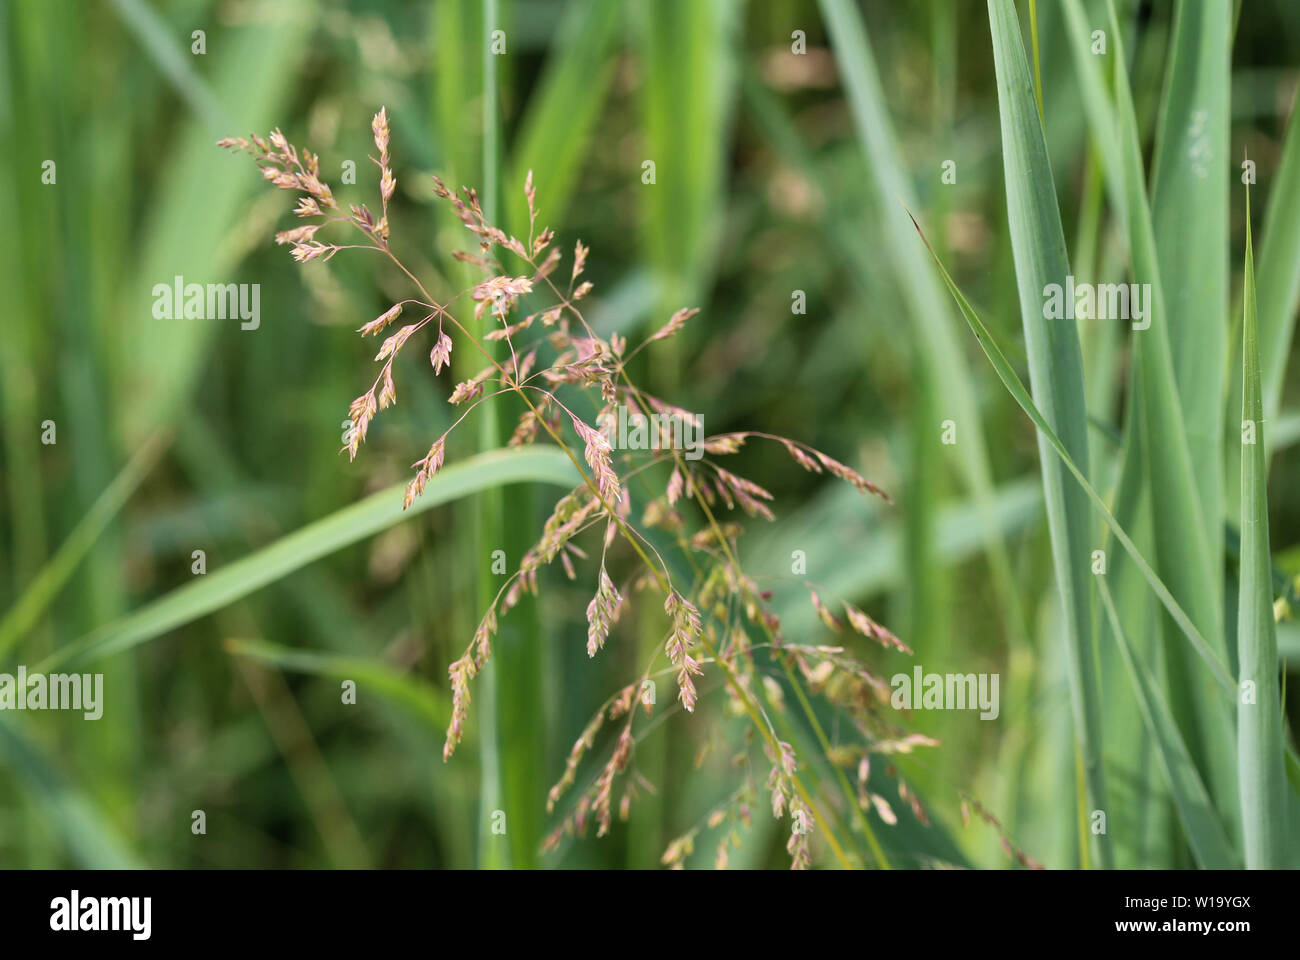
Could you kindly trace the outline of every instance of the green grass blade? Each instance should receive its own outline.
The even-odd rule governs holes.
[[[1272,420],[1278,413],[1300,296],[1300,119],[1294,112],[1288,126],[1280,164],[1272,180],[1273,185],[1263,223],[1263,239],[1259,260],[1257,293],[1259,342],[1262,367],[1262,394],[1266,419]]]
[[[1204,869],[1231,869],[1240,866],[1170,711],[1154,679],[1141,659],[1136,655],[1125,636],[1105,577],[1097,577],[1097,585],[1112,632],[1141,710],[1143,722],[1156,749],[1160,767],[1179,815],[1180,822],[1199,866]]]
[[[539,228],[544,224],[559,232],[579,181],[590,140],[614,76],[619,26],[622,20],[622,5],[616,0],[595,0],[585,3],[569,3],[548,56],[546,68],[530,100],[512,154],[511,172],[507,181],[508,226],[520,235],[527,230],[528,216],[522,188],[527,171],[532,170],[541,209]]]
[[[509,819],[536,819],[522,816],[509,795],[512,779],[510,751],[520,743],[509,735],[510,716],[506,704],[533,724],[535,733],[527,737],[530,746],[540,731],[536,722],[538,703],[535,689],[524,690],[519,704],[510,704],[512,690],[518,690],[520,669],[526,670],[537,652],[538,636],[519,636],[536,626],[520,617],[509,624],[509,634],[498,641],[495,659],[484,672],[479,685],[481,733],[478,845],[480,867],[495,869],[511,867],[516,838],[508,836],[505,844],[487,828],[496,810],[503,810]],[[479,52],[479,71],[481,76],[479,192],[486,218],[496,223],[500,192],[500,128],[497,66],[490,39],[492,31],[504,28],[497,0],[485,0],[476,6],[482,9],[475,44]],[[481,573],[483,559],[504,545],[506,503],[502,491],[492,488],[475,499],[473,554],[478,560],[475,590],[477,611],[484,612],[493,601],[496,586]],[[495,404],[478,420],[478,442],[487,451],[498,445],[502,428],[500,413]],[[486,315],[478,326],[479,337],[486,333],[494,321]],[[530,826],[522,822],[513,825],[522,833],[534,833]],[[526,857],[534,856],[535,843],[522,851]],[[453,130],[443,129],[444,138]]]
[[[19,599],[0,621],[0,661],[4,658],[32,627],[70,579],[80,563],[150,470],[165,445],[160,435],[155,435],[142,446],[90,508],[50,560],[39,572]]]
[[[1158,556],[1165,554],[1176,594],[1189,606],[1200,628],[1222,644],[1219,578],[1213,576],[1214,563],[1209,552],[1204,515],[1194,485],[1195,472],[1186,439],[1185,419],[1178,397],[1172,362],[1168,319],[1146,191],[1137,126],[1116,23],[1112,15],[1118,132],[1124,166],[1125,212],[1136,280],[1151,284],[1150,329],[1134,331],[1146,411],[1151,482],[1161,495],[1155,498]]]
[[[1208,536],[1210,557],[1223,556],[1223,437],[1228,363],[1229,119],[1231,34],[1230,11],[1225,3],[1176,3],[1168,74],[1158,128],[1151,201],[1151,212],[1167,311],[1177,319],[1177,335],[1169,339],[1177,388],[1187,432],[1188,445]]]
[[[152,287],[182,275],[186,282],[231,282],[237,244],[230,242],[242,199],[261,179],[213,145],[217,137],[266,130],[275,123],[292,87],[285,79],[293,75],[309,40],[304,5],[298,0],[277,4],[274,16],[256,29],[229,30],[229,43],[214,44],[215,76],[211,91],[232,118],[236,129],[215,129],[206,115],[185,119],[162,144],[149,149],[147,162],[159,171],[150,191],[154,199],[145,222],[147,238],[133,260],[137,268],[119,297],[118,391],[125,440],[132,447],[154,428],[174,421],[209,355],[210,344],[217,335],[253,338],[266,335],[262,330],[241,330],[238,321],[206,320],[178,322],[154,317]]]
[[[210,127],[219,128],[229,122],[229,116],[194,66],[196,59],[176,39],[169,25],[151,5],[141,0],[111,0],[124,23],[135,36],[149,57],[166,77],[191,111]]]
[[[1028,633],[1020,595],[995,518],[993,481],[982,418],[971,415],[980,409],[972,380],[943,291],[921,252],[911,244],[892,239],[905,235],[908,222],[895,200],[914,208],[916,204],[911,179],[888,112],[887,102],[862,16],[849,0],[821,0],[821,7],[868,170],[881,203],[884,243],[925,359],[929,362],[943,417],[959,419],[966,438],[954,448],[964,482],[979,509],[993,579],[1010,634],[1027,639]]]
[[[1241,553],[1237,635],[1241,689],[1238,700],[1238,756],[1242,824],[1247,868],[1279,868],[1285,865],[1286,810],[1284,791],[1282,722],[1278,690],[1278,656],[1274,617],[1267,505],[1267,458],[1263,440],[1264,418],[1252,243],[1249,222],[1249,194],[1247,190],[1247,226],[1243,294],[1243,376],[1241,484]]]
[[[660,282],[660,312],[695,302],[714,262],[713,252],[721,229],[723,188],[726,169],[724,158],[735,69],[731,37],[736,8],[724,0],[657,0],[638,6],[642,19],[638,26],[643,68],[644,155],[640,160],[655,162],[655,184],[638,184],[643,196],[645,249]]]
[[[1137,566],[1174,621],[1181,629],[1225,692],[1230,696],[1235,694],[1235,683],[1224,664],[1115,518],[1103,500],[1071,458],[1067,449],[1049,425],[1001,349],[953,280],[913,219],[915,226],[967,322],[1003,384],[1040,431],[1085,492],[1108,526]]]
[[[1199,630],[1232,673],[1234,664],[1224,636],[1222,555],[1213,555],[1208,524],[1221,525],[1221,517],[1206,517],[1195,478],[1199,469],[1218,469],[1218,458],[1211,466],[1193,461],[1173,363],[1170,323],[1173,314],[1167,309],[1146,188],[1137,122],[1125,64],[1123,45],[1112,3],[1108,1],[1113,46],[1116,136],[1119,142],[1125,198],[1124,216],[1129,233],[1134,279],[1149,286],[1147,328],[1133,330],[1135,378],[1142,395],[1146,462],[1151,487],[1156,567]],[[1231,713],[1224,702],[1210,693],[1209,679],[1196,670],[1185,647],[1177,643],[1172,626],[1166,622],[1163,629],[1167,638],[1170,704],[1221,811],[1234,810],[1237,802],[1236,771],[1233,757]]]
[[[265,641],[233,639],[226,642],[226,650],[233,655],[248,657],[273,665],[282,670],[355,681],[361,691],[372,691],[382,698],[408,711],[439,737],[444,733],[449,715],[449,708],[443,691],[433,685],[372,659],[337,655],[287,647]]]
[[[1034,402],[1080,471],[1088,473],[1089,456],[1082,361],[1075,323],[1044,319],[1043,294],[1050,284],[1065,289],[1070,272],[1050,161],[1016,13],[1011,0],[988,0],[998,89],[1009,222]],[[1058,590],[1064,611],[1068,652],[1066,661],[1076,734],[1083,760],[1089,811],[1107,809],[1101,745],[1101,705],[1096,670],[1090,604],[1090,519],[1088,502],[1040,434],[1039,451]],[[1111,847],[1098,836],[1092,845],[1102,868],[1113,863]]]
[[[141,609],[56,651],[34,672],[44,672],[70,663],[94,660],[127,650],[222,608],[320,558],[396,524],[410,516],[473,493],[513,483],[536,482],[567,485],[578,481],[570,461],[557,449],[537,448],[520,451],[498,451],[479,455],[443,469],[408,511],[401,510],[405,484],[385,489],[302,528],[227,567],[212,572],[161,597]]]
[[[1063,0],[1062,7],[1069,37],[1068,44],[1072,57],[1079,94],[1082,100],[1097,158],[1101,165],[1108,198],[1116,213],[1123,217],[1125,209],[1125,193],[1121,173],[1123,165],[1118,141],[1114,134],[1115,125],[1114,114],[1104,75],[1100,65],[1102,59],[1091,52],[1090,26],[1085,16],[1080,0]]]
[[[0,722],[0,769],[9,768],[27,787],[43,808],[43,815],[62,837],[75,863],[85,869],[139,869],[143,866],[122,841],[115,826],[85,794],[67,782],[42,753],[18,731],[11,721]]]
[[[1033,83],[1034,97],[1038,115],[1041,123],[1045,123],[1043,108],[1042,83],[1039,44],[1039,36],[1036,0],[1029,0],[1030,33],[1031,33],[1033,73]]]

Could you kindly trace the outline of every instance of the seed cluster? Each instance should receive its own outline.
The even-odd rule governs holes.
[[[374,358],[381,367],[371,387],[351,402],[345,451],[355,459],[375,416],[398,401],[393,365],[409,344],[425,338],[434,377],[450,367],[453,349],[477,351],[486,363],[479,373],[452,386],[447,398],[460,414],[417,463],[403,503],[409,508],[442,469],[450,436],[481,404],[508,394],[525,405],[509,442],[512,447],[548,440],[568,452],[583,481],[559,499],[532,547],[485,612],[469,646],[449,667],[453,706],[442,756],[448,760],[466,732],[473,681],[490,659],[499,620],[526,594],[537,593],[539,568],[558,559],[570,580],[589,553],[577,542],[598,527],[599,564],[594,595],[587,607],[586,653],[593,658],[604,649],[631,597],[648,590],[662,594],[666,636],[659,656],[597,711],[571,749],[562,775],[547,796],[551,811],[573,785],[606,723],[618,723],[611,752],[546,842],[550,850],[595,822],[598,836],[610,830],[619,785],[618,815],[625,819],[636,795],[653,787],[635,770],[636,716],[655,712],[656,678],[671,676],[682,711],[697,712],[709,663],[718,670],[724,713],[748,719],[744,741],[732,761],[746,771],[741,788],[665,851],[664,864],[681,867],[700,831],[730,824],[714,859],[722,867],[747,824],[757,788],[748,761],[755,738],[768,757],[772,814],[795,821],[788,848],[794,868],[809,866],[821,798],[804,783],[793,746],[776,736],[771,714],[786,710],[785,689],[769,672],[774,666],[849,717],[859,745],[835,749],[827,760],[861,773],[871,753],[898,752],[936,742],[916,739],[880,717],[890,689],[843,648],[787,643],[768,592],[741,568],[736,546],[745,526],[720,512],[738,510],[752,519],[773,520],[771,492],[718,463],[718,458],[740,454],[751,440],[777,442],[804,470],[843,479],[865,494],[889,498],[858,471],[798,441],[751,430],[704,437],[702,457],[688,461],[658,425],[651,450],[615,449],[615,411],[619,404],[659,425],[672,419],[702,429],[700,416],[639,389],[629,375],[629,362],[652,343],[683,335],[699,309],[683,308],[633,350],[622,336],[599,337],[577,306],[594,287],[582,278],[590,249],[577,240],[566,286],[554,279],[562,257],[550,228],[537,229],[536,192],[530,171],[524,188],[529,214],[529,237],[519,240],[490,222],[472,188],[455,193],[435,176],[434,193],[478,240],[478,249],[453,256],[484,271],[484,277],[445,302],[437,303],[390,247],[390,210],[397,184],[391,165],[389,119],[382,108],[371,121],[381,197],[378,218],[362,203],[344,213],[320,175],[318,157],[291,145],[278,130],[269,136],[221,140],[220,146],[252,153],[268,182],[301,194],[295,214],[316,221],[276,235],[304,263],[358,247],[381,252],[413,282],[412,296],[389,306],[357,330],[362,337],[386,335]],[[847,602],[844,613],[852,630],[896,652],[911,653],[898,637]],[[694,574],[690,582],[680,581],[644,531],[657,527],[683,553]],[[865,776],[852,804],[894,817],[884,797],[865,788]],[[363,235],[359,244],[325,243],[316,234],[332,226],[347,226]],[[812,585],[806,585],[819,618],[837,633],[843,626]],[[481,333],[473,336],[457,312],[470,307]],[[751,643],[745,624],[765,634],[765,643]],[[498,360],[487,344],[504,343],[509,355]],[[410,310],[419,318],[388,332]],[[755,656],[763,648],[771,662],[764,668]]]

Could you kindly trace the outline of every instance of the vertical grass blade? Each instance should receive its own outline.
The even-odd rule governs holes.
[[[1135,653],[1124,633],[1105,578],[1098,577],[1098,588],[1111,630],[1141,710],[1142,718],[1148,734],[1155,746],[1160,768],[1173,800],[1186,836],[1199,866],[1204,869],[1230,869],[1239,866],[1207,792],[1156,682],[1143,662]]]
[[[1178,394],[1187,430],[1188,445],[1207,529],[1211,558],[1223,556],[1223,438],[1228,347],[1228,238],[1229,184],[1230,10],[1225,3],[1202,2],[1174,4],[1174,26],[1168,74],[1158,124],[1151,202],[1160,271],[1171,328],[1170,345]]]
[[[152,287],[182,275],[187,282],[227,278],[234,265],[228,238],[243,196],[256,180],[212,146],[215,139],[231,130],[212,127],[207,115],[183,118],[150,161],[159,172],[147,221],[146,241],[135,259],[136,269],[119,298],[118,395],[127,443],[136,444],[155,427],[169,423],[178,415],[207,358],[207,348],[219,331],[228,332],[231,325],[220,321],[176,322],[154,318]],[[308,39],[303,4],[289,0],[274,7],[275,16],[257,29],[229,30],[230,40],[212,52],[217,65],[212,93],[231,115],[236,129],[264,131],[273,125],[291,89],[285,78],[293,76]],[[238,337],[257,337],[259,332],[237,332]]]
[[[497,636],[496,655],[484,671],[480,685],[482,738],[478,833],[480,867],[505,868],[513,866],[514,844],[503,840],[489,827],[498,811],[506,813],[507,833],[516,814],[528,815],[513,806],[508,795],[508,765],[504,752],[509,744],[501,705],[509,703],[508,693],[514,666],[506,633]],[[479,103],[480,156],[478,187],[485,216],[495,223],[500,184],[498,180],[499,130],[496,62],[489,37],[499,26],[497,0],[482,0],[481,19],[466,18],[478,28],[474,37],[482,83]],[[479,575],[476,579],[477,610],[482,614],[494,600],[494,583],[483,573],[486,557],[503,546],[505,503],[501,490],[488,490],[476,497],[473,525],[473,555]],[[479,444],[482,450],[492,449],[498,442],[501,426],[496,405],[484,410],[478,425]],[[530,714],[537,700],[530,695],[526,703],[513,706]],[[477,333],[480,338],[490,329],[491,316],[485,316]],[[518,619],[509,625],[512,632],[518,627]],[[527,824],[520,822],[519,829],[527,831]],[[453,133],[452,129],[444,129],[444,137]]]
[[[1243,367],[1240,576],[1237,635],[1241,689],[1238,699],[1238,757],[1242,826],[1246,865],[1252,869],[1284,867],[1286,815],[1284,787],[1282,724],[1278,688],[1278,658],[1273,603],[1267,507],[1267,457],[1262,435],[1264,423],[1253,252],[1249,221],[1249,194],[1247,190],[1247,230],[1243,291]]]
[[[1264,233],[1259,262],[1258,307],[1258,326],[1261,362],[1261,383],[1265,418],[1272,420],[1278,415],[1284,378],[1300,299],[1300,120],[1293,111],[1288,127],[1280,163],[1272,180],[1273,185],[1263,224]]]
[[[1147,196],[1137,124],[1117,19],[1110,3],[1116,127],[1125,203],[1124,216],[1129,232],[1134,279],[1148,288],[1148,328],[1133,330],[1135,379],[1142,396],[1146,461],[1152,497],[1156,567],[1197,626],[1232,672],[1232,656],[1224,639],[1221,565],[1212,553],[1209,526],[1196,484],[1198,466],[1192,457],[1173,364],[1170,323]],[[1198,669],[1175,638],[1172,624],[1164,623],[1168,658],[1170,703],[1192,753],[1207,780],[1218,809],[1234,814],[1228,819],[1235,830],[1237,798],[1231,713],[1221,698],[1213,696],[1211,679]]]
[[[590,138],[598,119],[615,72],[618,28],[623,18],[618,0],[595,0],[589,3],[569,3],[547,57],[547,64],[535,94],[530,98],[514,148],[506,195],[510,227],[526,230],[527,210],[521,186],[528,171],[532,170],[544,222],[559,233],[586,159]]]
[[[915,207],[915,194],[886,105],[886,100],[862,16],[849,0],[821,0],[821,7],[867,165],[882,206],[884,243],[912,322],[916,325],[914,336],[932,370],[932,380],[938,392],[936,400],[946,417],[960,417],[966,439],[956,447],[960,472],[979,509],[990,567],[1010,632],[1017,637],[1028,636],[1019,590],[1012,575],[1010,563],[995,518],[992,474],[984,428],[979,417],[970,415],[979,409],[976,392],[941,287],[918,248],[897,239],[906,235],[909,223],[905,210],[896,204]]]
[[[930,246],[918,224],[913,220],[915,228],[928,249],[941,276],[971,330],[1004,386],[1023,411],[1027,414],[1083,490],[1116,538],[1134,562],[1172,619],[1181,629],[1223,691],[1230,695],[1235,693],[1235,682],[1221,660],[1120,524],[1082,471],[1074,462],[1068,450],[1050,425],[999,346]]]
[[[643,92],[645,161],[655,162],[655,183],[641,185],[644,202],[644,244],[660,284],[660,311],[671,311],[695,299],[713,260],[712,254],[720,226],[725,168],[724,160],[734,68],[730,37],[735,8],[724,0],[654,0],[641,6],[640,36],[645,77]]]
[[[1069,269],[1051,167],[1015,9],[1010,0],[988,0],[997,81],[1009,223],[1015,261],[1033,399],[1077,466],[1086,476],[1089,459],[1082,362],[1075,323],[1045,319],[1044,297],[1049,284],[1065,290]],[[1105,779],[1101,751],[1101,708],[1092,631],[1088,559],[1091,555],[1089,507],[1085,496],[1052,451],[1046,437],[1039,436],[1039,450],[1057,583],[1065,616],[1068,678],[1077,739],[1082,756],[1089,811],[1106,809]],[[1093,839],[1098,865],[1110,867],[1113,856],[1105,840]]]

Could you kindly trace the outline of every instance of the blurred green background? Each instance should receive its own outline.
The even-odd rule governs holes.
[[[1074,756],[1035,438],[945,298],[898,203],[905,200],[1017,363],[1023,364],[986,7],[976,2],[853,3],[806,0],[438,0],[432,3],[265,0],[5,0],[0,8],[0,204],[5,224],[0,255],[0,429],[0,671],[37,663],[86,636],[122,642],[88,667],[105,674],[105,715],[0,714],[0,866],[315,867],[647,867],[737,786],[727,757],[744,731],[722,716],[718,674],[707,675],[695,716],[666,709],[636,753],[645,783],[629,822],[541,857],[545,795],[592,711],[639,672],[658,635],[655,607],[624,622],[596,661],[584,655],[589,570],[572,584],[550,569],[500,641],[509,673],[476,695],[465,743],[445,766],[440,753],[449,706],[445,667],[467,645],[493,580],[485,536],[517,563],[561,489],[550,483],[505,489],[496,531],[474,530],[475,498],[460,498],[379,530],[202,610],[181,604],[143,621],[130,614],[194,581],[192,551],[205,550],[207,576],[408,476],[408,466],[450,422],[447,389],[418,361],[399,369],[400,405],[380,415],[355,463],[338,454],[348,404],[373,378],[370,354],[353,331],[407,291],[366,253],[299,267],[270,238],[293,225],[290,194],[267,189],[251,163],[215,148],[216,138],[280,129],[314,152],[340,200],[377,205],[369,117],[388,107],[397,184],[392,245],[438,295],[460,289],[468,234],[433,200],[430,173],[484,190],[509,228],[524,224],[523,174],[535,171],[541,215],[568,254],[577,238],[589,245],[590,315],[599,332],[644,336],[682,305],[702,308],[685,335],[643,361],[637,375],[647,390],[703,415],[708,433],[753,429],[799,438],[856,467],[896,497],[892,508],[793,466],[779,448],[747,447],[734,468],[776,493],[778,520],[741,540],[748,571],[772,589],[790,639],[829,642],[789,571],[792,550],[806,551],[809,578],[888,623],[917,656],[856,648],[883,676],[910,669],[1001,674],[1001,717],[916,713],[911,724],[943,744],[897,761],[930,813],[925,826],[898,800],[882,764],[872,783],[895,803],[897,826],[869,817],[895,866],[1009,866],[998,830],[958,815],[963,793],[998,817],[1010,842],[1047,866],[1076,865]],[[1232,145],[1258,162],[1256,217],[1269,207],[1299,75],[1300,9],[1285,0],[1246,0],[1233,48]],[[1123,274],[1110,220],[1086,222],[1101,188],[1055,3],[1038,10],[1046,125],[1065,229],[1078,274]],[[190,283],[260,283],[261,324],[153,319],[151,289],[181,274]],[[1164,76],[1172,4],[1121,4],[1140,124],[1149,138]],[[1284,394],[1270,489],[1273,546],[1281,571],[1300,573],[1294,376]],[[1122,328],[1082,327],[1095,449],[1103,450],[1122,413]],[[770,819],[762,796],[733,866],[785,866],[786,823]],[[1120,835],[1120,863],[1151,863],[1147,836]],[[485,95],[483,51],[493,28],[506,36]],[[467,432],[449,450],[449,464],[479,452]],[[340,705],[340,680],[358,680],[358,705]],[[711,865],[713,844],[702,838],[690,865]],[[1240,250],[1244,215],[1233,204],[1233,251]],[[819,780],[831,776],[814,748],[805,760]],[[338,182],[345,160],[357,164],[357,187]],[[495,809],[508,812],[505,837],[489,830]],[[207,834],[191,833],[193,810],[206,812]],[[814,741],[792,714],[797,746]],[[1284,624],[1284,657],[1300,646]],[[940,442],[948,418],[958,442]]]

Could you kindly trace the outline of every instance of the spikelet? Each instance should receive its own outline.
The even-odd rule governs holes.
[[[571,417],[574,428],[585,444],[584,457],[591,468],[596,485],[602,499],[610,506],[616,505],[621,497],[621,485],[617,476],[612,467],[610,442],[603,434],[576,417]]]
[[[364,336],[372,335],[381,331],[398,318],[402,314],[403,305],[399,303],[394,305],[378,317],[359,328],[357,332]]]
[[[355,399],[350,406],[349,413],[350,424],[347,431],[345,448],[349,455],[349,461],[354,460],[360,446],[364,442],[370,422],[377,411],[377,402],[373,392],[369,392]]]
[[[647,342],[654,342],[672,337],[683,328],[685,322],[699,313],[699,308],[684,308],[676,311],[670,318],[667,324],[648,338]]]
[[[587,607],[588,631],[587,653],[590,658],[594,657],[597,651],[602,648],[612,625],[617,619],[623,599],[608,576],[604,563],[601,564],[597,592]]]
[[[444,332],[440,332],[438,338],[430,353],[430,362],[433,368],[435,375],[440,374],[444,366],[449,366],[453,347],[453,343],[450,337]]]
[[[893,648],[910,655],[912,650],[892,633],[869,617],[859,609],[846,603],[845,610],[851,625],[855,631],[864,636],[875,640],[887,648]]]
[[[671,620],[672,628],[665,647],[671,662],[676,669],[680,700],[687,712],[693,712],[698,697],[692,676],[702,675],[702,668],[690,652],[701,635],[701,621],[698,609],[674,590],[670,590],[665,603],[665,609]]]
[[[570,285],[572,285],[582,273],[584,269],[589,250],[579,239],[575,244],[574,261],[571,276]]]
[[[816,591],[811,591],[811,601],[819,617],[832,631],[837,632],[841,631],[842,625],[838,618],[829,610],[821,600]]]
[[[437,440],[423,459],[413,465],[418,468],[415,477],[408,483],[405,493],[403,504],[403,510],[408,509],[415,500],[424,493],[427,482],[441,469],[444,460],[445,444],[445,436]]]

